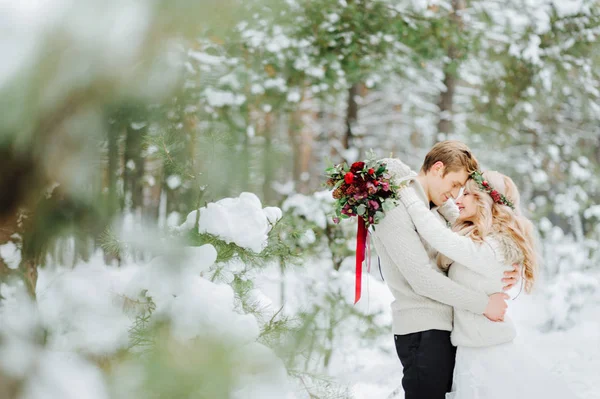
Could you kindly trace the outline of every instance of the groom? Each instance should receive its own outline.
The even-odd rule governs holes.
[[[453,326],[453,306],[483,315],[494,321],[501,321],[506,311],[508,295],[500,292],[489,296],[456,283],[437,268],[435,260],[437,252],[420,238],[405,207],[401,203],[387,214],[376,227],[373,240],[381,261],[381,268],[386,282],[395,299],[391,306],[396,349],[404,369],[402,384],[405,392],[405,399],[443,399],[451,389],[456,350],[450,342],[450,332]],[[450,198],[456,198],[472,172],[478,169],[478,163],[465,143],[454,141],[445,141],[437,144],[429,151],[419,174],[414,173],[398,159],[384,159],[396,183],[405,182],[415,188],[421,198],[438,217],[452,223],[458,215],[458,210]],[[518,270],[505,273],[506,290],[517,282]]]

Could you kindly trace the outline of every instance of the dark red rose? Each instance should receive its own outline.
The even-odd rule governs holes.
[[[344,179],[347,184],[351,184],[354,180],[354,174],[351,172],[347,172],[344,177]]]
[[[360,171],[365,168],[365,163],[363,162],[356,162],[351,165],[351,171],[356,172]]]

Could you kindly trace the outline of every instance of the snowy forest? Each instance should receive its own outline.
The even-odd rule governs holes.
[[[402,369],[394,348],[389,305],[393,299],[379,273],[375,251],[363,283],[363,299],[353,305],[356,226],[351,220],[333,224],[333,198],[324,184],[327,165],[362,160],[370,150],[382,158],[395,156],[418,171],[428,150],[438,141],[449,139],[467,142],[484,169],[498,170],[512,177],[520,188],[525,212],[534,221],[542,249],[541,281],[531,295],[522,294],[511,302],[522,339],[583,398],[600,398],[600,200],[600,2],[596,0],[88,0],[2,1],[0,54],[0,399],[90,398],[381,399],[403,398]]]

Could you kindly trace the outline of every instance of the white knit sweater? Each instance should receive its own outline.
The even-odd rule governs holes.
[[[436,251],[422,241],[413,224],[406,208],[402,203],[387,213],[384,219],[374,228],[373,241],[381,261],[382,274],[395,299],[392,304],[393,334],[405,334],[434,329],[452,331],[452,307],[482,315],[488,302],[488,295],[481,291],[456,283],[446,276],[435,264]],[[415,187],[419,200],[425,208],[428,203],[424,190],[415,178],[416,174],[398,160],[388,160],[388,168],[392,170],[396,182],[406,181],[410,186]],[[449,202],[443,207],[427,212],[437,220],[443,220],[442,214],[453,220],[456,216],[457,212],[455,205]]]
[[[483,242],[476,242],[469,238],[452,231],[438,221],[423,204],[417,192],[411,188],[401,190],[400,197],[420,235],[438,251],[454,261],[449,270],[449,277],[454,281],[465,287],[469,287],[487,295],[502,291],[503,285],[501,280],[505,271],[512,270],[512,264],[522,261],[522,256],[516,245],[509,237],[498,234],[489,235]],[[516,335],[516,331],[513,321],[507,316],[504,322],[493,322],[482,315],[468,310],[455,307],[454,312],[454,325],[451,336],[452,343],[456,346],[481,347],[495,345],[512,341]]]

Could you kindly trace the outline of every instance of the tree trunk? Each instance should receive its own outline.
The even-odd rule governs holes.
[[[153,185],[149,183],[143,186],[143,216],[144,222],[151,226],[155,226],[158,221],[159,215],[159,210],[162,188],[161,182],[163,179],[163,162],[159,157],[150,155],[145,160],[145,173],[151,177],[153,181]]]
[[[313,158],[314,136],[312,128],[315,124],[318,115],[314,112],[311,99],[303,95],[304,105],[306,106],[305,111],[302,112],[301,117],[300,144],[299,153],[300,179],[301,183],[298,191],[305,194],[311,193],[310,176],[314,176],[311,172],[311,167]]]
[[[350,87],[348,94],[348,101],[346,117],[346,133],[342,143],[344,148],[348,149],[354,144],[353,139],[354,135],[353,128],[358,118],[358,105],[356,102],[356,96],[359,94],[360,84],[356,83]],[[352,159],[347,161],[353,161]]]
[[[596,159],[598,164],[600,164],[600,134],[597,138],[596,155]]]
[[[2,371],[0,371],[0,399],[15,399],[21,397],[20,392],[22,389],[22,384],[17,378],[9,376]]]
[[[228,193],[228,195],[236,195],[240,192],[247,191],[253,191],[250,186],[251,172],[250,174],[251,164],[251,141],[246,131],[243,135],[242,145],[239,157],[241,163],[239,173],[239,186],[237,192],[233,193],[233,192]]]
[[[122,130],[118,123],[114,122],[107,127],[107,163],[106,180],[107,194],[105,198],[105,208],[106,222],[100,228],[100,235],[110,226],[112,217],[119,211],[120,204],[122,205],[117,188],[117,182],[120,169],[120,161],[119,140]],[[111,264],[115,259],[120,266],[121,259],[119,255],[112,254],[104,250],[104,260],[106,264]]]
[[[275,168],[272,144],[273,130],[273,114],[268,114],[265,119],[264,141],[263,154],[263,171],[264,179],[262,187],[264,204],[268,204],[273,205],[276,198],[275,192],[273,189],[272,185],[275,180]]]
[[[438,124],[438,133],[444,135],[445,138],[452,133],[454,128],[452,119],[453,105],[453,101],[456,85],[456,77],[453,73],[445,72],[444,84],[447,89],[441,93],[438,106],[440,110],[440,118]]]
[[[107,181],[108,190],[107,207],[107,213],[110,215],[117,211],[118,206],[117,179],[119,168],[119,147],[118,142],[120,134],[120,129],[115,123],[108,128],[108,152]]]
[[[292,149],[293,153],[292,155],[293,161],[292,174],[293,180],[297,186],[300,184],[301,170],[301,158],[300,151],[301,137],[300,133],[301,127],[301,116],[300,111],[297,110],[290,113],[289,117],[288,128],[289,137],[292,144]]]
[[[453,117],[453,102],[458,78],[457,73],[457,68],[456,64],[458,56],[458,50],[454,44],[450,44],[447,51],[449,62],[445,65],[444,72],[444,83],[446,90],[440,94],[438,105],[440,112],[440,118],[438,124],[438,133],[447,138],[448,135],[453,133],[454,127],[452,119]],[[464,29],[460,12],[465,9],[465,0],[452,0],[453,12],[452,17],[452,21],[457,30],[458,34]]]
[[[142,156],[142,151],[143,137],[147,128],[135,130],[130,126],[128,126],[126,132],[124,172],[125,188],[125,192],[130,194],[130,203],[131,211],[136,212],[141,216],[141,210],[143,206],[143,191],[144,159]]]
[[[31,297],[35,300],[36,296],[36,288],[38,276],[37,263],[32,259],[28,259],[23,261],[22,261],[19,267],[22,273],[23,277],[27,290]]]

